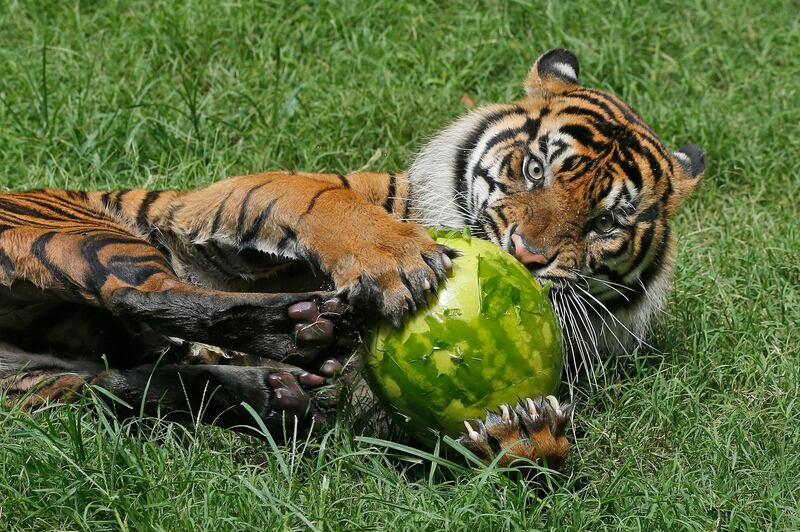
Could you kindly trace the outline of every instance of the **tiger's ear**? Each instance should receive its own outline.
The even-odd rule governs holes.
[[[689,196],[700,179],[705,169],[705,152],[698,145],[688,144],[673,153],[680,164],[681,171],[676,176],[673,184],[678,196],[681,200]]]
[[[524,84],[525,90],[529,96],[541,96],[547,93],[560,94],[578,85],[579,73],[579,63],[577,58],[571,51],[561,48],[555,48],[540,56],[533,66]]]

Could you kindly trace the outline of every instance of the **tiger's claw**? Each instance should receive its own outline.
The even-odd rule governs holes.
[[[543,464],[555,469],[561,465],[567,457],[570,446],[565,434],[574,410],[573,404],[565,403],[561,404],[553,395],[545,397],[520,399],[516,406],[504,404],[499,406],[499,412],[489,411],[485,418],[475,420],[476,430],[468,420],[463,423],[467,431],[459,440],[462,445],[474,453],[487,464],[496,461],[501,467],[521,465],[527,460]]]

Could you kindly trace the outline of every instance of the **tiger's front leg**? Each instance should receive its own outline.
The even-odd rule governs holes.
[[[220,268],[251,253],[260,253],[265,264],[300,259],[331,278],[338,292],[346,295],[350,303],[361,310],[373,309],[399,324],[403,314],[425,304],[427,292],[436,288],[449,269],[451,251],[436,244],[419,225],[399,221],[361,191],[357,191],[358,175],[351,180],[343,176],[276,173],[240,177],[217,183],[205,189],[185,194],[167,222],[161,222],[164,231],[173,238],[171,248],[181,248],[182,261],[204,265],[197,269]]]

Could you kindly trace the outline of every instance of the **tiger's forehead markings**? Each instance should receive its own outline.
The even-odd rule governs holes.
[[[468,153],[461,153],[466,162],[463,168],[463,172],[460,177],[462,179],[469,175],[474,175],[484,156],[499,145],[509,141],[524,132],[531,134],[531,126],[538,130],[538,121],[532,124],[530,118],[523,112],[512,112],[496,118],[494,121],[486,124],[478,137],[471,141],[471,146],[467,145]]]
[[[643,156],[652,170],[653,180],[658,181],[664,173],[656,161],[655,152],[666,165],[669,172],[673,172],[672,163],[668,151],[649,125],[642,121],[638,114],[626,104],[612,95],[597,90],[580,88],[548,101],[548,113],[561,118],[564,125],[560,132],[568,135],[573,140],[593,150],[601,150],[607,147],[601,142],[595,142],[595,137],[602,138],[606,137],[624,147],[626,152],[632,152]],[[628,163],[625,167],[633,174],[629,176],[637,185],[641,185],[641,176],[635,164]],[[529,107],[529,112],[535,113],[536,109]],[[593,128],[599,129],[596,136]]]
[[[623,189],[622,183],[617,182],[611,186],[611,188],[605,198],[601,201],[604,205],[606,209],[611,210],[616,206],[617,200],[619,196]]]

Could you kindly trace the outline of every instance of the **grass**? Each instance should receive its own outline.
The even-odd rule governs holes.
[[[710,164],[701,187],[679,215],[680,257],[673,297],[650,349],[607,362],[603,387],[578,386],[577,452],[547,490],[536,490],[489,470],[464,472],[414,464],[414,456],[359,437],[342,422],[323,438],[272,451],[266,444],[211,428],[138,423],[116,424],[91,401],[29,415],[16,411],[0,411],[0,529],[457,529],[498,530],[519,528],[788,529],[800,527],[800,352],[800,228],[796,216],[800,198],[800,54],[800,20],[793,0],[656,2],[621,0],[595,2],[423,2],[412,5],[394,1],[308,2],[190,1],[0,2],[0,187],[11,189],[47,186],[92,188],[201,186],[224,176],[274,168],[329,171],[402,169],[426,137],[464,111],[459,99],[466,92],[480,104],[519,97],[521,81],[537,54],[558,44],[572,48],[581,59],[583,82],[619,93],[636,107],[671,146],[692,142],[707,148]]]

